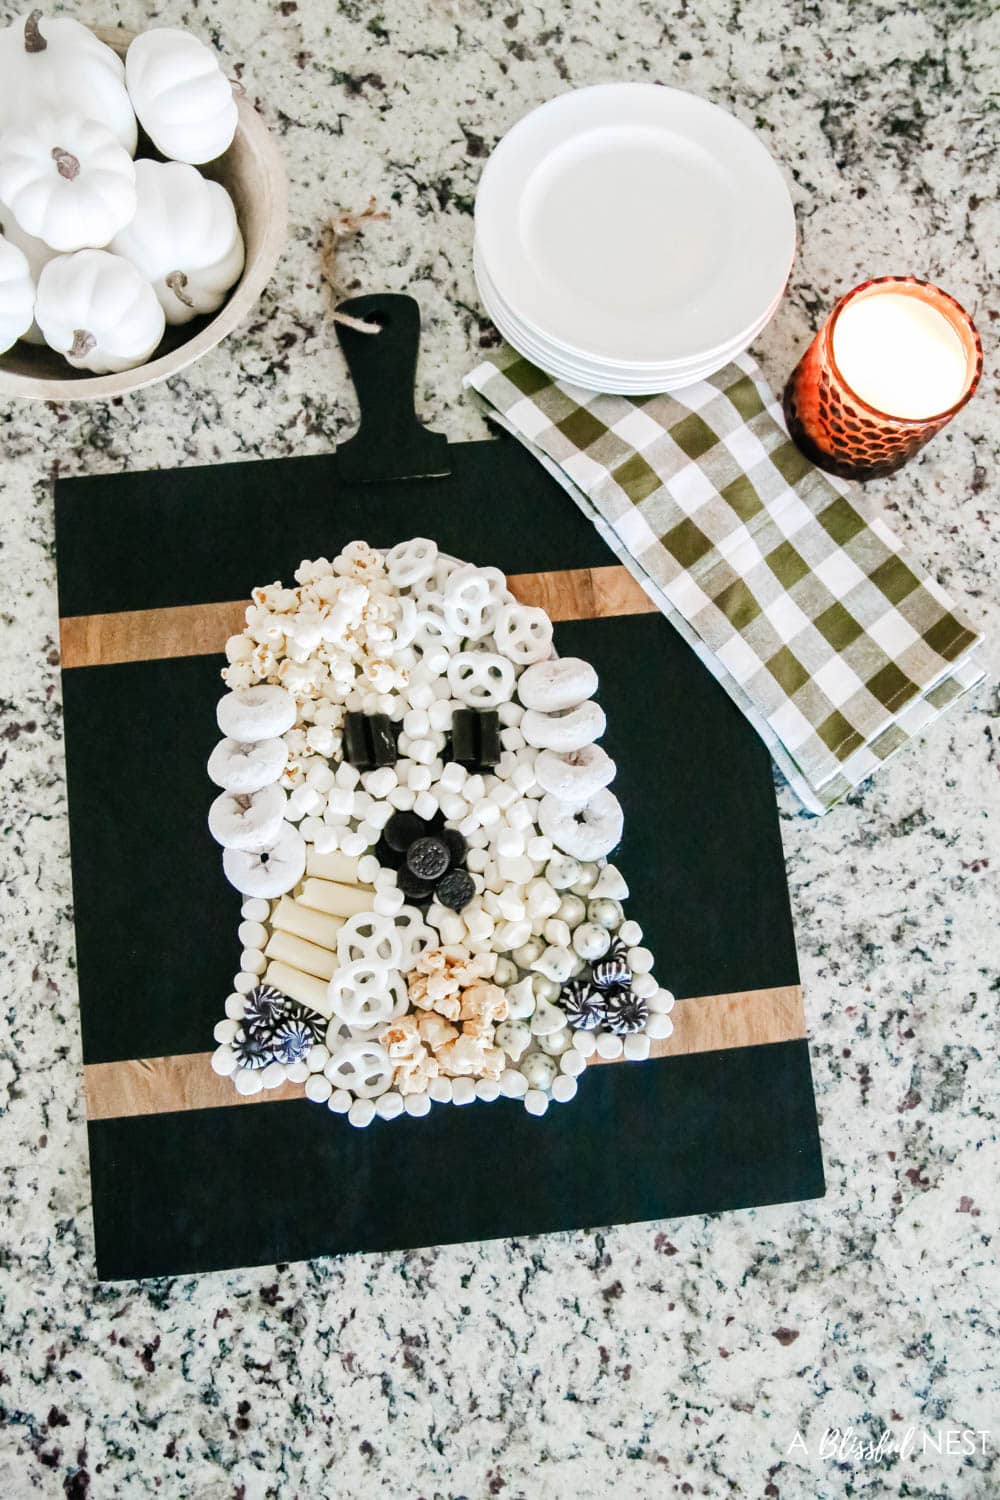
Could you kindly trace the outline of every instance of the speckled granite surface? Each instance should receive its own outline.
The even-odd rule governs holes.
[[[975,313],[987,348],[987,375],[976,403],[905,473],[870,489],[899,530],[972,616],[991,628],[993,670],[1000,664],[997,365],[999,218],[996,190],[998,30],[989,0],[945,0],[935,5],[706,3],[391,3],[219,0],[149,9],[138,0],[102,10],[99,20],[187,22],[212,34],[283,140],[291,178],[291,245],[253,323],[180,379],[108,406],[4,406],[0,540],[3,973],[0,1492],[5,1496],[319,1497],[499,1497],[920,1495],[985,1499],[1000,1492],[996,1325],[998,904],[1000,752],[994,683],[821,824],[802,815],[785,789],[780,797],[830,1186],[822,1203],[573,1235],[128,1286],[95,1286],[79,1055],[61,742],[50,492],[51,476],[324,450],[351,426],[353,398],[323,312],[316,248],[323,215],[377,196],[394,214],[343,258],[359,289],[413,289],[426,315],[419,403],[451,437],[482,434],[459,380],[490,331],[477,306],[470,261],[472,196],[484,154],[519,114],[563,87],[612,78],[654,79],[702,92],[755,125],[792,174],[802,243],[788,298],[755,349],[776,386],[839,291],[870,275],[907,269],[940,281]],[[909,1455],[819,1452],[826,1427],[853,1427],[858,1443],[911,1436]],[[964,1453],[947,1453],[947,1429],[987,1429]]]

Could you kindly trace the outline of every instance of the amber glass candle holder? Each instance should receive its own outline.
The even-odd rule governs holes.
[[[868,281],[842,297],[791,375],[784,393],[784,410],[789,432],[798,447],[817,465],[840,476],[863,481],[896,471],[921,448],[970,400],[980,380],[983,358],[980,340],[971,318],[953,298],[933,284],[910,277],[884,277]],[[887,293],[893,294],[895,310],[907,313],[899,298],[913,299],[944,319],[959,343],[937,356],[932,348],[923,354],[927,391],[933,405],[933,393],[948,390],[952,399],[944,410],[900,416],[878,408],[869,385],[855,374],[855,383],[864,386],[866,400],[854,390],[840,367],[834,353],[839,321],[849,309]],[[920,360],[909,366],[910,386],[917,386],[915,404],[919,408]],[[951,368],[944,383],[940,366],[930,369],[929,364],[946,356]],[[852,369],[865,375],[864,356],[853,352]],[[877,367],[879,350],[875,342],[870,363]],[[936,328],[948,335],[936,319]]]

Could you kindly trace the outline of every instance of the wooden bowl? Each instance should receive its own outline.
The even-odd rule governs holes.
[[[287,184],[282,158],[263,121],[246,97],[237,93],[238,127],[231,146],[219,159],[198,169],[223,184],[232,196],[245,243],[246,258],[243,274],[217,313],[168,329],[151,360],[131,370],[99,376],[72,368],[60,353],[45,346],[19,342],[0,357],[0,395],[61,402],[73,400],[106,400],[164,380],[188,366],[223,340],[247,317],[273,273],[287,237]],[[96,35],[123,57],[134,34],[123,30],[94,28]]]

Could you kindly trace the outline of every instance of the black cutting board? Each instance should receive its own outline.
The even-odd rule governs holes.
[[[588,1069],[575,1100],[535,1120],[513,1101],[448,1108],[359,1130],[305,1100],[93,1120],[88,1124],[98,1272],[105,1279],[191,1272],[358,1250],[392,1249],[641,1220],[813,1197],[824,1191],[807,1041],[796,1040]],[[357,299],[351,310],[387,324],[379,338],[343,338],[360,393],[363,438],[333,455],[59,481],[55,493],[60,616],[83,616],[243,599],[256,584],[290,577],[303,557],[330,556],[356,536],[382,547],[417,533],[433,537],[443,550],[514,573],[606,566],[617,561],[557,483],[512,439],[451,444],[426,439],[411,413],[418,319],[409,298]],[[238,961],[239,897],[227,886],[205,819],[214,790],[203,769],[216,732],[221,654],[63,668],[63,695],[84,1065],[207,1051]],[[764,745],[682,640],[658,614],[558,624],[556,647],[595,663],[627,826],[617,860],[632,887],[627,913],[641,922],[662,982],[687,997],[797,985],[798,974],[770,765]]]

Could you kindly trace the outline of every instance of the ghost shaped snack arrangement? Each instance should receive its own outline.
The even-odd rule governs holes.
[[[243,632],[228,640],[218,723],[224,737],[208,763],[218,790],[209,828],[224,848],[224,874],[243,894],[240,970],[217,1029],[213,1067],[245,1095],[291,1082],[355,1126],[427,1114],[432,1104],[517,1099],[535,1116],[575,1096],[578,1078],[590,1058],[643,1060],[653,1041],[670,1036],[673,995],[658,985],[638,924],[626,918],[627,883],[609,859],[622,836],[623,811],[611,788],[615,764],[596,742],[605,730],[595,671],[585,660],[555,656],[549,616],[515,601],[501,572],[444,556],[431,538],[412,538],[383,553],[358,540],[330,560],[303,561],[290,587],[277,583],[254,589]]]

